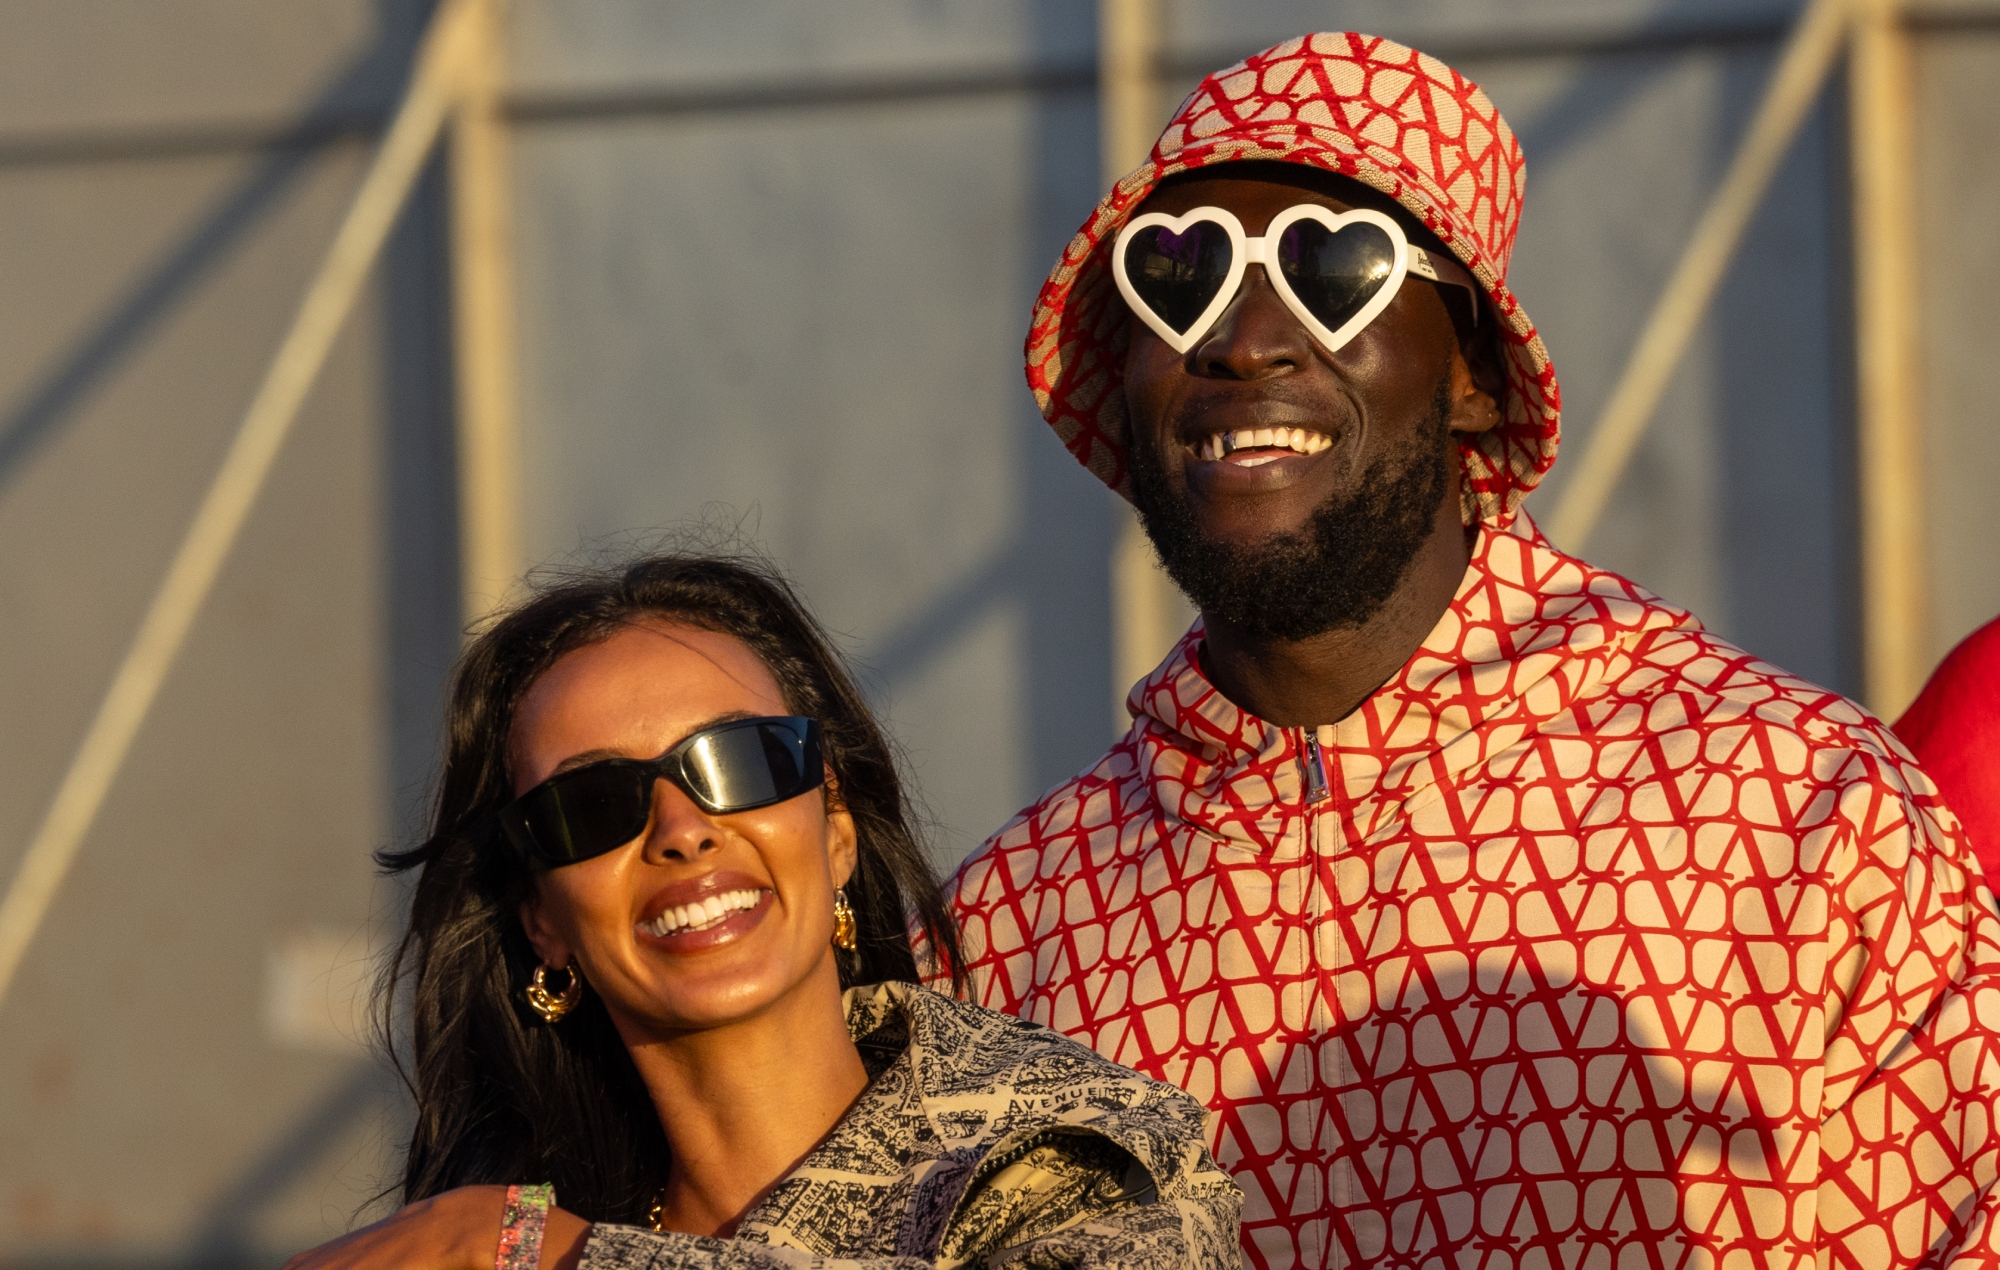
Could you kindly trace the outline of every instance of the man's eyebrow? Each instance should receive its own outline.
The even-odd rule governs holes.
[[[551,777],[605,760],[635,758],[619,749],[606,747],[584,751],[567,757],[552,770]],[[719,714],[696,725],[674,744],[678,744],[687,736],[719,725],[742,720],[763,717],[747,710],[736,710]]]

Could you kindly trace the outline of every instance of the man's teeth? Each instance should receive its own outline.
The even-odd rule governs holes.
[[[738,890],[711,895],[702,900],[667,909],[652,921],[639,923],[640,928],[656,936],[661,936],[703,929],[715,925],[734,913],[755,908],[764,893],[760,890]]]
[[[1316,454],[1330,447],[1331,439],[1325,435],[1314,431],[1292,428],[1258,428],[1211,434],[1198,448],[1198,457],[1205,460],[1221,460],[1238,450],[1277,448],[1307,455]]]

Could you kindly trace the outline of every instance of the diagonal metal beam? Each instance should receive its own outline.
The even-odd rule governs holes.
[[[445,0],[424,39],[409,88],[386,137],[268,370],[27,850],[0,905],[0,1002],[4,1000],[22,960],[97,815],[251,510],[274,462],[457,98],[476,16],[474,0]]]
[[[1550,537],[1567,551],[1584,550],[1639,444],[1672,375],[1686,351],[1757,208],[1834,65],[1849,30],[1856,0],[1810,0],[1788,39],[1765,94],[1722,183],[1711,200],[1646,323],[1595,429],[1584,438],[1584,450],[1546,526]]]

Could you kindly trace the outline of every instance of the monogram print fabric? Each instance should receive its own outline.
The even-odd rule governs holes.
[[[1505,525],[1554,460],[1559,437],[1560,393],[1551,361],[1534,326],[1504,282],[1522,205],[1526,165],[1515,137],[1483,90],[1436,59],[1378,37],[1340,32],[1315,34],[1283,43],[1207,77],[1172,119],[1146,162],[1117,183],[1071,242],[1040,291],[1025,346],[1027,377],[1045,418],[1075,457],[1114,490],[1128,497],[1123,369],[1129,314],[1112,278],[1107,255],[1118,232],[1157,183],[1175,173],[1238,160],[1276,160],[1311,165],[1355,179],[1390,196],[1420,219],[1479,279],[1502,332],[1508,384],[1501,425],[1461,442],[1465,519]]]
[[[1202,674],[1199,626],[1132,694],[1133,728],[1101,761],[1024,812],[964,864],[954,882],[980,1002],[1054,1027],[1208,1104],[1216,1158],[1245,1187],[1244,1250],[1256,1267],[1896,1267],[2000,1263],[1992,1219],[2000,1154],[2000,919],[1936,790],[1882,726],[1848,701],[1759,662],[1625,580],[1554,550],[1523,516],[1507,531],[1486,528],[1452,605],[1402,671],[1345,721],[1322,729],[1275,728],[1233,707]],[[1318,748],[1326,782],[1317,803],[1304,776]]]
[[[1215,1164],[1203,1143],[1203,1110],[1182,1091],[1134,1074],[1052,1031],[908,984],[890,983],[849,990],[848,1023],[872,1075],[868,1090],[822,1143],[743,1219],[733,1239],[717,1239],[609,1225],[596,1226],[581,1261],[584,1270],[772,1270],[783,1267],[915,1270],[919,1267],[1121,1267],[1214,1270],[1236,1266],[1240,1190]]]

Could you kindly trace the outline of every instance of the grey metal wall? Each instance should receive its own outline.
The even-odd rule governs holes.
[[[947,861],[1106,742],[1110,499],[1046,434],[1019,379],[1019,342],[1033,288],[1099,193],[1091,72],[1095,14],[1080,0],[844,0],[716,6],[641,0],[516,0],[517,162],[529,549],[547,562],[652,540],[689,520],[742,525],[785,563],[865,665],[940,821],[939,855]],[[356,968],[395,918],[395,890],[373,879],[366,852],[410,833],[433,755],[437,686],[457,640],[439,195],[432,183],[404,223],[370,304],[346,336],[0,1020],[0,1263],[226,1263],[292,1249],[341,1229],[380,1176],[397,1128],[394,1091],[344,1031]],[[427,0],[19,0],[0,9],[0,644],[0,865],[10,872],[357,176]],[[1531,179],[1513,280],[1560,369],[1572,444],[1588,427],[1745,120],[1792,5],[1781,0],[1598,0],[1171,3],[1168,57],[1178,81],[1301,30],[1353,25],[1435,49],[1484,83],[1524,139]],[[1857,687],[1843,128],[1823,107],[1796,148],[1591,554],[1686,605],[1753,650],[1841,689]],[[2000,438],[1979,339],[2000,256],[1966,220],[2000,188],[1987,77],[2000,73],[2000,39],[1972,25],[1924,35],[1922,181],[1929,260],[1950,263],[1925,279],[1937,651],[2000,607],[1982,492],[2000,482]]]
[[[1925,378],[1926,470],[1934,656],[2000,611],[2000,531],[1994,520],[2000,501],[2000,404],[1991,382],[1992,297],[2000,286],[2000,245],[1984,228],[2000,199],[2000,109],[1992,87],[2000,81],[2000,25],[1980,21],[1942,22],[1919,45],[1917,67],[1920,131],[1911,166],[1917,185],[1926,270],[1921,287]]]
[[[341,1225],[375,1188],[391,1091],[332,992],[366,954],[369,920],[393,915],[366,853],[392,835],[431,761],[438,676],[456,647],[455,576],[436,191],[401,230],[368,304],[344,336],[125,770],[0,1013],[0,1261],[131,1262],[195,1255],[215,1265],[287,1247]],[[402,80],[422,6],[359,0],[160,4],[53,0],[0,7],[0,685],[0,870],[11,873],[360,175],[376,120]]]
[[[532,555],[558,558],[606,537],[708,517],[743,522],[796,576],[828,624],[850,636],[942,822],[939,852],[952,861],[1034,794],[1086,762],[1105,740],[1109,497],[1047,437],[1019,376],[1023,320],[1041,274],[1094,199],[1095,115],[1085,79],[1058,93],[1020,91],[1035,68],[1088,68],[1095,34],[1090,6],[1048,0],[1016,4],[750,3],[727,8],[559,2],[521,6],[517,80],[530,108],[518,134],[527,464],[533,474],[527,534]],[[633,109],[629,94],[659,86],[675,92]]]

